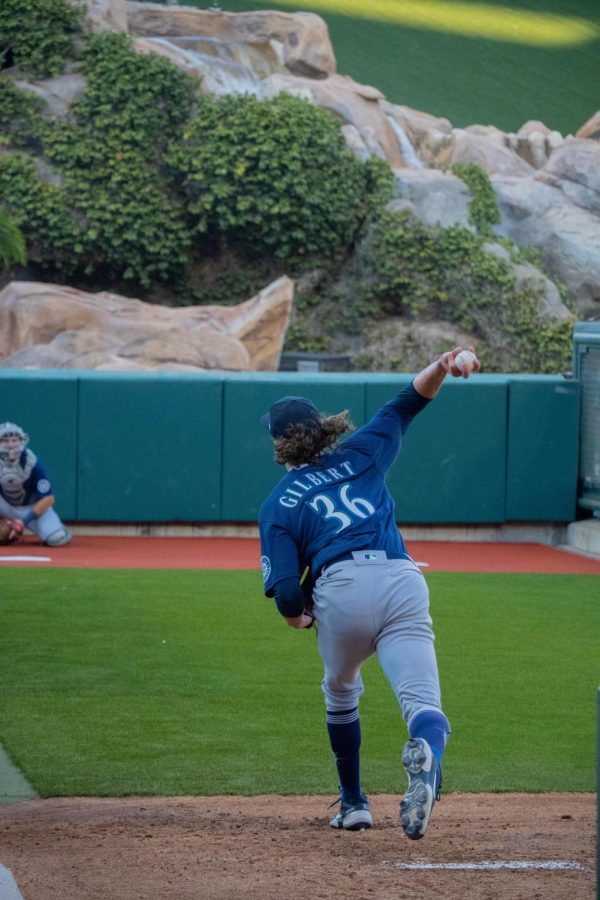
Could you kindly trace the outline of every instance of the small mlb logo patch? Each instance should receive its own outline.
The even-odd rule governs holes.
[[[359,565],[374,564],[372,563],[381,564],[387,562],[387,554],[385,551],[377,550],[363,550],[359,551],[353,551],[352,554],[355,564]]]

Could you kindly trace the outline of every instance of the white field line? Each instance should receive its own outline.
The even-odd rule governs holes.
[[[394,863],[395,868],[406,870],[473,870],[477,871],[488,870],[513,869],[573,870],[584,870],[585,866],[573,861],[550,860],[548,861],[492,861],[453,863],[431,863],[427,862],[405,863]]]
[[[43,556],[19,555],[17,556],[0,556],[0,563],[5,562],[52,562],[51,557]]]
[[[0,897],[3,900],[23,900],[23,897],[18,888],[10,869],[0,864]]]

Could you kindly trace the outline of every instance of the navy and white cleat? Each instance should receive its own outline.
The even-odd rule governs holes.
[[[434,802],[440,798],[441,778],[441,771],[439,763],[426,740],[418,738],[408,740],[402,752],[402,762],[408,777],[408,786],[407,791],[400,805],[400,817],[403,830],[408,838],[417,840],[423,837],[427,829]]]
[[[367,799],[364,798],[358,802],[353,804],[343,803],[342,801],[340,811],[330,819],[330,825],[334,828],[341,828],[352,831],[357,830],[368,829],[372,827],[372,820]]]

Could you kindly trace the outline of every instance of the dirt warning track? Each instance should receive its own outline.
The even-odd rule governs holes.
[[[0,547],[0,565],[91,568],[196,569],[260,569],[260,549],[258,539],[242,537],[141,537],[76,536],[70,546],[59,548],[44,547],[30,538],[16,546]],[[600,561],[565,549],[533,542],[426,541],[406,541],[411,556],[425,571],[488,572],[523,572],[561,574],[600,574]]]

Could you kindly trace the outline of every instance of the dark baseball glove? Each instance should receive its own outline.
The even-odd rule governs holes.
[[[19,520],[8,518],[0,519],[0,545],[9,545],[18,543],[22,538],[24,527],[23,523]]]

